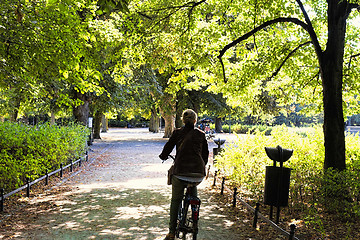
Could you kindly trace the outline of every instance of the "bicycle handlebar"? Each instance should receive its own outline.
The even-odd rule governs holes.
[[[173,159],[174,161],[175,159],[175,157],[174,156],[169,154],[169,157]],[[162,161],[163,164],[167,159],[163,160]]]

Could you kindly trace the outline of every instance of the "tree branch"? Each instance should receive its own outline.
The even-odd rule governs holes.
[[[307,41],[307,42],[301,44],[291,51],[282,62],[280,65],[275,71],[269,78],[268,80],[270,80],[276,76],[279,72],[288,59],[298,50],[302,47],[306,45],[311,43],[311,41]]]
[[[150,16],[149,16],[146,14],[145,13],[136,11],[137,15],[138,13],[139,15],[144,17],[150,20],[152,20],[154,19]]]
[[[353,58],[360,56],[360,53],[350,56],[350,59]]]
[[[360,56],[360,53],[354,55],[352,55],[348,58],[351,58],[349,59],[348,68],[352,67],[351,66],[352,59],[357,57]]]
[[[202,0],[198,2],[193,2],[193,4],[190,9],[188,13],[188,22],[187,29],[185,29],[183,33],[180,35],[183,35],[186,31],[190,29],[190,25],[192,13],[195,7],[201,4],[202,3],[206,2],[206,0]]]
[[[221,57],[219,57],[219,60],[222,67],[223,77],[223,78],[226,84],[227,79],[226,81],[225,68],[223,61]]]
[[[207,1],[208,0],[202,0],[198,2],[194,1],[190,1],[182,5],[176,6],[170,6],[156,9],[152,9],[147,12],[154,12],[158,13],[162,11],[171,10],[171,12],[162,18],[161,18],[154,24],[156,25],[165,20],[169,18],[174,14],[184,8],[190,8],[188,15],[189,17],[189,23],[191,19],[191,14],[194,8],[199,5]],[[148,15],[145,10],[145,12],[136,12],[140,15],[148,19],[152,20],[155,18],[153,17]]]
[[[321,60],[321,56],[322,50],[316,34],[312,25],[312,23],[301,1],[302,0],[296,0],[302,12],[306,22],[308,26],[307,32],[308,32],[312,41],[317,55],[319,59],[320,62]]]
[[[287,22],[291,22],[296,24],[300,26],[307,31],[308,31],[308,25],[302,21],[296,18],[285,18],[281,17],[265,22],[259,26],[253,29],[249,32],[243,35],[237,39],[230,43],[225,46],[220,52],[218,57],[222,66],[223,70],[223,74],[224,80],[226,83],[226,78],[224,68],[225,70],[224,64],[222,60],[222,57],[228,49],[247,39],[259,31],[267,27],[276,23]]]
[[[243,35],[237,39],[232,42],[228,44],[221,50],[219,55],[218,58],[222,58],[226,51],[232,47],[245,40],[253,35],[259,31],[273,24],[283,22],[291,22],[301,26],[303,28],[307,31],[308,31],[308,25],[300,20],[296,18],[284,18],[280,17],[266,22],[255,28],[249,32]]]
[[[309,81],[303,82],[305,83],[301,86],[304,86],[301,88],[304,88],[311,82],[315,79],[317,79],[317,81],[319,84],[320,85],[321,85],[318,80],[320,75],[320,70],[319,70],[314,74],[315,75],[307,80]],[[316,87],[315,88],[316,90]]]
[[[351,9],[358,9],[356,10],[360,11],[360,4],[350,3],[349,5]]]

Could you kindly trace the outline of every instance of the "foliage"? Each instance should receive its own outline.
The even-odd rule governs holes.
[[[225,149],[217,158],[217,166],[230,181],[234,184],[241,187],[243,196],[262,202],[265,177],[265,166],[272,165],[272,161],[266,155],[264,147],[273,147],[280,145],[285,148],[294,150],[293,155],[288,161],[284,163],[284,167],[291,168],[290,197],[289,212],[298,214],[303,212],[303,219],[311,223],[320,219],[315,216],[321,215],[324,211],[332,213],[344,220],[351,221],[351,217],[360,218],[359,192],[360,188],[359,180],[360,176],[360,148],[358,144],[360,137],[357,135],[350,135],[346,136],[347,149],[346,153],[347,159],[347,170],[341,172],[330,169],[323,171],[324,148],[322,132],[321,128],[308,129],[304,132],[300,132],[296,129],[280,126],[273,128],[271,136],[265,136],[263,132],[258,132],[254,135],[238,135],[238,141],[232,145],[225,147]]]
[[[202,97],[201,107],[220,116],[228,115],[226,104],[240,107],[242,113],[259,116],[263,112],[271,114],[277,111],[286,112],[294,102],[306,107],[306,111],[322,110],[322,88],[316,56],[318,52],[315,39],[319,40],[319,47],[326,50],[328,34],[327,21],[327,2],[304,0],[310,20],[302,12],[300,1],[259,1],[247,0],[240,3],[232,0],[171,1],[153,0],[147,1],[133,0],[58,0],[20,1],[4,0],[0,6],[0,115],[10,115],[14,121],[18,113],[43,113],[64,111],[82,104],[85,99],[76,99],[74,92],[83,94],[91,105],[92,113],[118,110],[139,109],[149,116],[149,110],[159,106],[175,106],[175,100],[168,98],[177,96],[180,91],[185,90]],[[349,9],[349,19],[346,29],[344,56],[344,72],[343,90],[345,111],[354,112],[358,110],[357,95],[359,88],[357,81],[359,74],[359,48],[358,41],[359,29],[353,20],[360,14]],[[287,19],[283,22],[274,22],[230,49],[223,55],[227,76],[227,83],[223,81],[220,64],[218,60],[219,52],[227,44],[262,24],[280,18]],[[313,29],[314,33],[309,38],[308,29]],[[304,116],[293,116],[296,121]],[[160,75],[168,76],[160,80]],[[349,1],[337,1],[342,4]],[[352,10],[356,5],[349,5]],[[296,23],[289,20],[298,19]],[[164,104],[165,100],[173,102]],[[350,1],[355,4],[360,1]]]
[[[13,1],[5,0],[0,7],[1,24],[0,29],[0,115],[12,114],[11,120],[16,120],[17,114],[27,114],[36,113],[43,114],[51,112],[56,113],[61,110],[65,111],[70,107],[81,105],[83,101],[76,98],[73,93],[77,92],[96,99],[97,108],[101,108],[101,102],[114,103],[107,107],[117,106],[122,90],[118,85],[118,81],[114,83],[113,65],[119,67],[118,62],[122,60],[121,55],[122,49],[125,45],[120,32],[122,28],[115,26],[113,21],[104,18],[108,17],[110,12],[119,11],[127,12],[128,0],[105,1],[101,0],[97,1],[88,0],[82,1],[57,0],[51,1],[44,0],[36,1]],[[109,101],[106,97],[111,95],[113,101]]]
[[[59,168],[61,163],[67,164],[69,160],[75,160],[84,154],[86,146],[86,142],[89,134],[89,130],[83,126],[72,124],[60,127],[56,126],[50,126],[46,124],[32,126],[16,123],[5,122],[0,124],[0,188],[7,190],[11,190],[23,184],[26,178],[33,180],[42,175],[44,175],[46,170],[52,171]]]
[[[228,125],[226,124],[222,126],[224,132],[229,133],[231,128],[231,133],[242,134],[253,134],[259,132],[264,132],[265,135],[270,135],[272,130],[272,127],[267,126],[263,125],[248,125],[240,124]],[[212,129],[212,125],[210,125],[211,127]]]

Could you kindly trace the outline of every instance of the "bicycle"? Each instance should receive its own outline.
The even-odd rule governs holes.
[[[185,240],[188,239],[197,240],[198,229],[199,213],[201,201],[198,197],[195,197],[190,195],[192,188],[196,187],[199,183],[193,183],[189,182],[186,187],[186,191],[181,202],[179,207],[177,221],[177,225],[175,235],[177,238]],[[170,155],[171,158],[174,159],[174,157]]]
[[[188,183],[184,197],[179,207],[178,216],[177,222],[176,233],[175,232],[176,237],[184,240],[188,238],[185,237],[190,233],[192,237],[189,239],[195,240],[197,239],[198,229],[199,212],[200,208],[201,200],[197,197],[190,196],[191,188],[196,186],[197,184],[192,183]]]

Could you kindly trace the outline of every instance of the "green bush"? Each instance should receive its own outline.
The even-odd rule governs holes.
[[[222,126],[222,128],[225,133],[229,133],[230,131],[230,127],[232,133],[241,134],[245,134],[249,133],[253,134],[257,131],[264,132],[266,136],[267,135],[270,135],[272,130],[272,127],[267,126],[263,125],[251,125],[235,124],[230,126],[225,124],[225,125]]]
[[[84,154],[86,147],[86,142],[90,131],[84,126],[73,124],[61,127],[55,126],[51,126],[47,124],[30,126],[18,123],[4,122],[0,124],[0,188],[4,188],[7,191],[12,190],[24,184],[26,178],[33,180],[44,174],[46,170],[52,171],[58,168],[61,163],[67,164],[69,160],[75,160]]]
[[[264,147],[275,147],[280,144],[283,148],[294,149],[293,155],[288,161],[284,163],[284,167],[291,168],[290,197],[289,212],[302,211],[305,215],[307,219],[315,219],[314,217],[321,214],[321,211],[337,212],[337,216],[346,217],[356,216],[360,218],[360,207],[359,203],[360,197],[360,155],[359,136],[350,135],[346,137],[346,148],[347,170],[341,172],[330,170],[324,172],[323,168],[324,152],[323,133],[321,128],[306,129],[306,131],[301,131],[295,128],[288,128],[284,126],[279,126],[272,129],[271,136],[267,136],[258,130],[255,134],[238,135],[238,141],[227,147],[217,158],[217,166],[230,181],[233,184],[240,187],[243,196],[262,202],[265,178],[265,166],[272,165],[272,161],[267,157]]]

